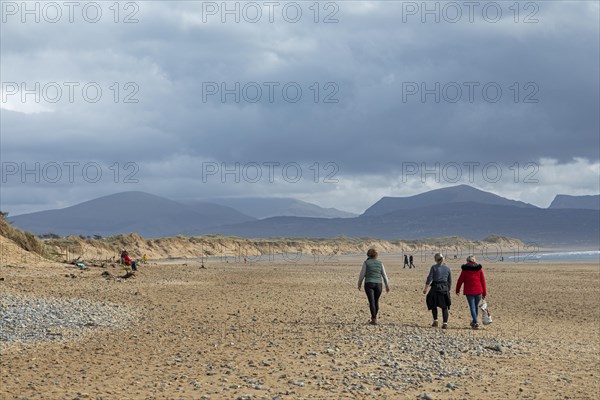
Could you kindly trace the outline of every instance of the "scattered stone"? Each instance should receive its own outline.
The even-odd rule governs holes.
[[[496,344],[492,346],[488,346],[485,348],[501,353],[503,352],[503,349],[501,345],[500,344]]]
[[[137,318],[137,313],[133,308],[89,301],[81,299],[65,298],[49,298],[0,294],[0,348],[6,347],[15,342],[31,342],[50,341],[73,338],[97,327],[103,327],[121,329],[130,326]]]
[[[201,384],[196,380],[190,382],[191,385],[194,386],[195,389],[199,389],[201,386]]]

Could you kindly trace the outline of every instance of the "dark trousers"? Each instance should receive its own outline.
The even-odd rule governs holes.
[[[379,307],[379,299],[382,293],[382,283],[365,283],[364,288],[366,294],[368,298],[371,316],[373,318],[377,318]]]
[[[442,308],[442,311],[443,323],[447,323],[449,315],[448,308]],[[432,315],[434,320],[438,320],[438,309],[439,308],[435,307],[430,311],[432,311]]]

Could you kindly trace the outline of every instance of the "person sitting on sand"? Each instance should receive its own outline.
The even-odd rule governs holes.
[[[371,316],[370,324],[375,325],[377,324],[377,317],[379,309],[379,299],[382,293],[382,277],[385,284],[386,292],[390,292],[390,287],[383,263],[377,259],[378,254],[376,250],[372,248],[367,251],[367,259],[363,263],[358,280],[358,290],[360,291],[363,280],[365,281],[364,288],[368,298]]]
[[[457,282],[456,289],[456,294],[459,295],[461,287],[464,282],[464,288],[463,293],[466,297],[468,302],[472,319],[471,325],[472,329],[479,329],[478,318],[478,310],[479,302],[486,297],[487,293],[486,282],[481,263],[477,263],[476,258],[472,255],[467,256],[467,263],[461,266],[461,273]]]
[[[135,261],[130,258],[127,251],[124,251],[123,258],[125,265],[130,265],[133,271],[137,271],[137,266]]]
[[[427,294],[426,301],[428,309],[432,311],[433,320],[432,327],[438,327],[438,307],[442,309],[442,316],[443,318],[442,329],[447,329],[449,314],[449,310],[451,305],[450,290],[452,281],[451,276],[451,272],[448,266],[444,264],[444,256],[440,253],[436,253],[434,257],[436,264],[432,265],[428,274],[425,285],[423,289],[423,294]]]

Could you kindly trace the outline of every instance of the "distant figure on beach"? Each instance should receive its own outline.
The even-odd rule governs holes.
[[[377,259],[378,254],[376,250],[372,248],[367,251],[367,259],[363,263],[358,280],[358,290],[360,291],[363,280],[365,281],[364,286],[365,292],[368,298],[371,316],[370,324],[377,325],[377,319],[379,308],[379,299],[382,293],[382,277],[386,288],[386,292],[390,292],[390,287],[383,263]]]
[[[406,268],[408,266],[410,268],[409,260],[407,255],[405,253],[404,258],[404,267],[402,268]]]
[[[130,258],[127,251],[123,251],[122,256],[125,265],[130,265],[133,271],[137,271],[137,265],[135,261]]]
[[[409,268],[416,268],[416,267],[413,262],[414,261],[413,256],[414,255],[410,255],[409,258]]]
[[[423,289],[423,294],[427,294],[426,301],[428,309],[432,311],[433,320],[432,327],[438,327],[438,307],[442,309],[442,316],[443,318],[442,329],[447,329],[447,325],[449,316],[449,311],[451,304],[450,292],[452,281],[450,268],[444,264],[444,256],[440,253],[435,253],[434,258],[436,263],[431,267]]]
[[[472,319],[471,326],[472,329],[479,329],[478,318],[478,310],[479,302],[486,297],[487,293],[486,282],[481,263],[477,263],[476,259],[472,254],[467,257],[467,263],[461,266],[461,273],[457,282],[456,289],[456,294],[459,295],[461,287],[464,282],[464,288],[463,293],[466,297],[468,302]]]
[[[147,254],[144,254],[142,257],[142,261],[145,265],[147,262],[147,258],[148,260]]]
[[[121,265],[124,265],[125,263],[124,257],[126,253],[126,249],[122,249],[120,256],[120,261],[119,261]]]

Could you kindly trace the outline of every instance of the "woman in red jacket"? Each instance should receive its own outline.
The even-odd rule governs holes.
[[[123,260],[124,264],[131,266],[133,271],[137,271],[137,266],[136,261],[132,260],[128,254],[128,252],[124,250],[123,251],[121,255],[121,256]]]
[[[463,293],[467,298],[472,318],[471,325],[472,329],[479,329],[478,318],[478,310],[479,302],[487,296],[485,276],[482,269],[482,265],[477,263],[474,256],[470,255],[467,259],[467,263],[461,266],[461,271],[462,270],[457,282],[456,289],[456,294],[459,295],[461,287],[464,282],[464,289]]]

